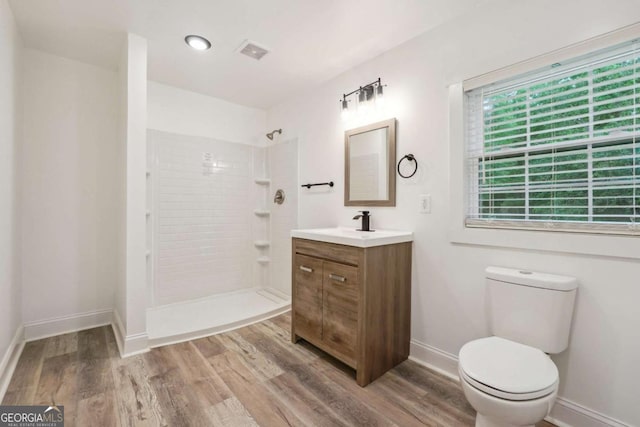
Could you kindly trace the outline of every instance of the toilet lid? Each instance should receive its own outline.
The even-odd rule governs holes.
[[[489,337],[471,341],[463,346],[459,354],[459,361],[461,372],[471,384],[494,396],[512,400],[525,400],[532,399],[549,394],[557,387],[558,379],[557,367],[545,353],[538,349],[498,337]]]

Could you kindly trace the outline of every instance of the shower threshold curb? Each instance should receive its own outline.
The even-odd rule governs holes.
[[[289,303],[272,310],[252,316],[248,318],[226,324],[175,335],[153,338],[149,338],[148,343],[149,347],[152,348],[164,346],[183,342],[218,334],[227,332],[269,319],[290,311],[291,307]]]

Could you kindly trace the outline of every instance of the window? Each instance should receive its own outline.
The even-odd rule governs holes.
[[[554,64],[543,70],[465,92],[465,114],[468,197],[467,226],[577,230],[640,234],[640,103],[640,43],[635,42],[560,64]]]

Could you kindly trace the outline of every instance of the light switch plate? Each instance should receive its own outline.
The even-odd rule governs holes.
[[[418,208],[419,213],[422,213],[427,214],[431,213],[431,198],[430,194],[423,194],[419,195],[419,204]]]

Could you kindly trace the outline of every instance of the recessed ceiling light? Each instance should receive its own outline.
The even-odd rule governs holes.
[[[208,49],[211,47],[211,43],[205,38],[201,36],[195,35],[187,35],[185,38],[185,42],[191,47],[196,50],[203,51]]]

